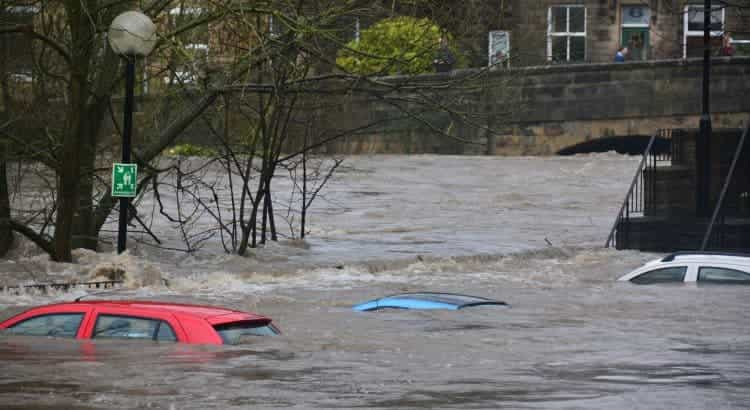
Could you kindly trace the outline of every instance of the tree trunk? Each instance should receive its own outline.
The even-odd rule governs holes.
[[[96,69],[97,76],[95,88],[95,94],[87,104],[86,124],[82,130],[81,161],[81,184],[79,190],[78,211],[75,217],[73,228],[73,246],[93,250],[97,250],[98,236],[97,214],[94,201],[94,175],[96,167],[96,149],[98,144],[102,126],[107,114],[109,95],[113,87],[121,76],[119,57],[108,47],[102,62]]]
[[[7,180],[7,174],[6,170],[7,166],[6,159],[6,146],[4,141],[0,140],[0,257],[5,256],[12,244],[13,235],[12,234],[10,222],[10,207]]]
[[[72,53],[70,84],[68,88],[69,96],[69,108],[60,156],[60,168],[58,174],[57,206],[54,241],[54,253],[53,258],[57,261],[68,262],[72,261],[72,252],[73,223],[78,207],[81,173],[81,146],[86,143],[85,136],[88,94],[90,90],[87,85],[89,73],[95,28],[91,26],[86,8],[94,10],[82,1],[69,0],[65,2],[68,24],[71,29]]]
[[[266,243],[267,234],[268,212],[268,197],[264,195],[264,202],[262,210],[262,216],[260,242],[261,245]]]
[[[273,203],[271,198],[270,185],[270,177],[266,185],[266,198],[268,210],[269,229],[272,241],[278,241],[278,238],[275,221],[273,210]]]
[[[13,235],[10,222],[10,216],[11,218],[7,176],[8,140],[2,136],[2,131],[0,131],[0,257],[5,256],[12,245]],[[3,111],[0,111],[0,124],[4,124],[10,117],[11,108],[9,108],[12,103],[8,81],[6,63],[4,60],[0,62],[0,82]],[[3,38],[3,47],[7,47],[7,39]]]
[[[79,192],[81,174],[80,135],[81,124],[85,111],[82,110],[83,84],[79,81],[74,80],[70,86],[71,98],[70,109],[66,126],[67,131],[63,139],[57,197],[57,208],[54,241],[55,254],[53,258],[58,261],[70,262],[72,258],[71,252],[72,248],[73,222],[78,206]]]
[[[59,175],[57,198],[57,208],[54,241],[55,254],[54,259],[58,261],[71,261],[73,219],[77,208],[77,201],[79,194],[80,162],[78,143],[77,126],[80,121],[81,112],[77,112],[74,104],[69,115],[71,123],[63,140],[61,168]]]
[[[305,237],[307,205],[307,142],[309,130],[309,124],[308,129],[305,133],[302,151],[302,165],[303,169],[302,194],[301,218],[300,229],[300,239],[304,239]]]
[[[80,149],[81,160],[80,181],[78,195],[77,211],[74,216],[72,240],[74,248],[84,248],[92,250],[97,250],[98,237],[96,226],[93,197],[94,193],[94,178],[96,155],[96,148],[98,137],[99,125],[103,119],[104,109],[95,108],[88,111],[86,128],[82,130],[81,139],[84,141]]]

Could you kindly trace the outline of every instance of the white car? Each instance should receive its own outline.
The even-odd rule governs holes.
[[[704,252],[677,252],[660,259],[654,260],[618,279],[620,281],[627,281],[638,284],[668,283],[683,282],[713,283],[732,284],[745,284],[750,285],[750,254],[715,252]]]

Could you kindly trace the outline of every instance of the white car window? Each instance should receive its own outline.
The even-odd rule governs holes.
[[[668,283],[683,282],[687,270],[687,266],[677,266],[673,267],[661,268],[648,271],[631,279],[630,281],[637,284]]]
[[[750,274],[745,272],[729,268],[713,267],[700,267],[698,274],[698,281],[706,283],[706,282],[723,283],[733,283],[744,282],[750,284]]]

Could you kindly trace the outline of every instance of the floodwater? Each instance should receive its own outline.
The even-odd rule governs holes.
[[[639,158],[601,154],[560,158],[502,158],[496,157],[388,156],[347,158],[343,169],[313,206],[310,237],[305,241],[280,241],[245,258],[223,255],[214,242],[192,255],[161,250],[132,240],[130,255],[76,251],[78,265],[55,264],[22,243],[0,266],[16,283],[49,280],[91,277],[109,266],[127,270],[128,287],[101,297],[157,299],[216,304],[270,315],[285,334],[277,338],[259,338],[237,346],[189,346],[146,342],[112,343],[0,336],[0,408],[36,409],[141,408],[188,409],[220,408],[419,409],[433,408],[594,409],[731,409],[748,408],[750,394],[750,314],[747,308],[749,287],[711,286],[641,286],[615,282],[615,278],[657,255],[601,248]],[[386,294],[422,290],[468,293],[506,301],[511,307],[488,307],[458,311],[397,311],[362,313],[351,311],[352,304]],[[30,306],[86,295],[86,290],[48,294],[0,294],[0,318]],[[155,222],[155,231],[167,245],[179,246],[179,235],[164,222]],[[168,279],[168,288],[153,277]]]

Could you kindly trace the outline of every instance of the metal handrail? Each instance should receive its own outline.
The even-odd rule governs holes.
[[[750,122],[749,120],[739,141],[733,157],[733,159],[724,184],[718,200],[713,212],[711,219],[703,239],[700,250],[704,251],[708,244],[709,239],[712,233],[716,219],[721,209],[728,189],[732,181],[734,172],[739,159],[742,153],[746,137],[750,128]]]
[[[628,191],[622,204],[605,244],[606,248],[610,247],[614,239],[618,225],[622,219],[625,211],[629,204],[631,198],[635,191],[638,181],[641,176],[654,143],[657,137],[658,133],[652,136],[644,152],[640,163],[633,178]]]

